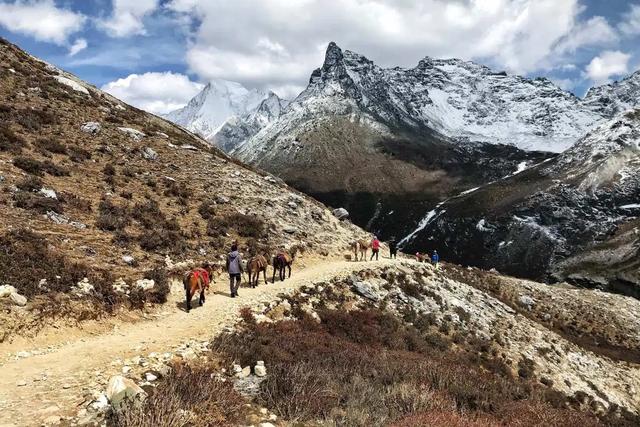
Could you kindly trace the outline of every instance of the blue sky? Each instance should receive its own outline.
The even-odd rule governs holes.
[[[334,40],[342,47],[363,54],[383,66],[413,66],[424,56],[470,59],[498,69],[533,77],[546,76],[581,97],[589,87],[621,78],[640,68],[640,0],[241,0],[0,0],[0,34],[29,52],[67,70],[133,104],[154,112],[165,112],[183,105],[210,79],[221,78],[238,81],[248,87],[273,90],[283,96],[293,97],[304,87],[312,70],[321,64],[327,43]]]

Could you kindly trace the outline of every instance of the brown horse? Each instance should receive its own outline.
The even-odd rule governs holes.
[[[266,272],[268,265],[267,259],[262,255],[256,255],[251,258],[247,263],[247,270],[249,278],[249,283],[253,288],[257,287],[259,280],[259,273],[262,272],[264,279],[266,285],[267,281]]]
[[[357,261],[362,260],[366,260],[368,251],[371,246],[371,242],[363,239],[359,239],[351,244],[351,248],[354,253],[355,259],[353,260]]]
[[[205,302],[205,293],[209,288],[211,280],[213,280],[214,276],[217,272],[216,268],[206,264],[204,267],[195,269],[185,274],[183,281],[186,294],[186,308],[188,313],[191,309],[191,301],[194,295],[199,291],[199,305],[202,306]]]
[[[285,269],[288,268],[288,278],[292,277],[291,276],[292,270],[292,264],[294,260],[295,254],[291,255],[287,252],[283,250],[280,250],[273,259],[273,274],[272,283],[275,283],[275,279],[276,271],[279,271],[279,276],[281,281],[285,281]]]

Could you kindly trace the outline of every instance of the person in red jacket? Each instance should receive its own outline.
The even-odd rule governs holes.
[[[376,236],[374,236],[372,242],[371,241],[372,254],[370,260],[373,260],[374,255],[377,261],[379,258],[380,242]]]

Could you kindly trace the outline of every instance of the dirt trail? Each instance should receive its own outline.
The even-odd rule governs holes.
[[[188,314],[176,304],[180,295],[173,295],[173,299],[166,304],[166,315],[153,320],[130,323],[123,322],[111,331],[94,336],[60,337],[61,342],[71,339],[50,353],[9,361],[0,367],[0,427],[38,425],[51,416],[66,416],[75,415],[84,401],[84,396],[94,384],[97,375],[107,377],[120,373],[120,367],[111,364],[117,358],[123,359],[155,352],[165,352],[190,339],[209,339],[236,321],[240,307],[253,306],[272,300],[277,294],[289,291],[314,282],[325,280],[375,266],[379,266],[395,262],[385,259],[378,262],[366,262],[358,263],[339,261],[319,263],[300,271],[295,271],[292,278],[284,282],[260,286],[255,289],[241,288],[239,299],[228,298],[228,290],[222,278],[218,280],[203,307],[196,307]],[[0,354],[6,355],[7,349],[0,346]],[[36,338],[31,348],[39,344]]]

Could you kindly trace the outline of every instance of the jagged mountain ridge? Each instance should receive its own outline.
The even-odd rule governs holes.
[[[238,83],[220,79],[214,79],[207,84],[185,107],[166,114],[165,118],[197,134],[206,139],[212,138],[231,117],[241,117],[253,112],[258,108],[267,97],[267,94],[255,89],[250,90]]]
[[[447,201],[425,216],[418,230],[406,240],[404,247],[411,251],[437,248],[447,259],[488,268],[494,267],[503,272],[543,280],[566,280],[640,297],[640,241],[638,237],[640,210],[640,111],[634,110],[619,115],[595,129],[560,156],[516,175]]]
[[[288,102],[280,98],[273,92],[269,92],[268,96],[253,110],[241,116],[233,116],[227,119],[223,125],[213,134],[208,137],[208,141],[212,143],[226,152],[230,152],[234,150],[242,143],[279,118]]]

